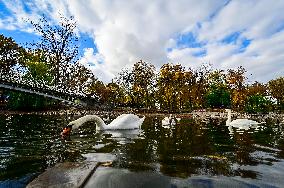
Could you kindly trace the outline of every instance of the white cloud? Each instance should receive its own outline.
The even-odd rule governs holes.
[[[195,69],[199,67],[204,63],[206,63],[204,57],[196,57],[193,55],[204,50],[200,48],[185,48],[183,49],[175,49],[168,53],[168,57],[171,63],[179,63],[186,67],[186,68],[190,68],[190,67]]]
[[[43,13],[55,20],[59,18],[58,12],[67,15],[74,15],[78,22],[79,29],[90,34],[94,39],[98,50],[98,54],[87,48],[81,62],[87,64],[94,63],[92,69],[99,78],[105,81],[109,80],[123,68],[130,66],[138,60],[142,59],[153,64],[158,68],[168,61],[181,63],[185,66],[197,67],[204,62],[210,62],[216,68],[235,68],[241,65],[248,69],[249,73],[253,74],[253,79],[264,81],[283,75],[284,59],[282,53],[284,49],[284,35],[280,28],[284,26],[284,1],[280,0],[271,1],[263,0],[254,0],[214,1],[210,0],[198,1],[191,0],[169,1],[158,0],[154,1],[144,0],[123,1],[119,0],[64,0],[60,1],[54,0],[37,0],[25,2],[30,9],[29,13],[25,9],[21,0],[5,1],[6,5],[13,15],[1,20],[0,28],[8,26],[12,29],[29,29],[19,18],[25,17],[35,20]],[[197,41],[206,42],[201,48],[178,47],[175,40],[179,34],[191,32],[197,37]],[[220,40],[234,32],[241,32],[240,38],[251,39],[251,43],[243,53],[238,52],[242,45],[240,40],[232,44],[221,43]],[[206,55],[196,58],[195,53],[206,51]],[[167,51],[167,48],[172,48],[172,51]]]
[[[196,24],[197,21],[204,20],[210,16],[210,13],[220,7],[224,3],[212,3],[212,1],[203,1],[203,3],[192,1],[181,1],[180,3],[176,3],[169,1],[148,1],[115,1],[111,4],[106,5],[105,1],[98,1],[92,12],[95,19],[93,23],[89,23],[88,25],[93,25],[93,30],[99,53],[101,53],[105,58],[105,63],[109,65],[114,73],[120,71],[122,67],[129,66],[141,59],[152,63],[159,67],[168,61],[167,46],[170,39],[178,33]],[[75,15],[76,18],[82,15],[79,15]]]
[[[114,75],[110,70],[112,70],[107,66],[108,65],[101,62],[104,62],[104,57],[100,54],[98,53],[94,54],[94,49],[92,48],[86,48],[85,50],[84,48],[84,53],[83,57],[79,60],[79,63],[91,69],[98,79],[106,83],[110,82]]]
[[[284,16],[283,11],[284,5],[284,1],[278,0],[274,1],[260,0],[237,0],[229,2],[229,4],[219,11],[217,15],[203,24],[202,28],[199,33],[200,40],[208,40],[212,41],[221,39],[225,36],[233,32],[238,31],[244,31],[244,35],[248,38],[252,39],[256,39],[268,36],[277,30],[278,27],[282,25],[283,27]]]

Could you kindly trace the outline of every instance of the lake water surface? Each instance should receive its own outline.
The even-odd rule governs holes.
[[[163,126],[161,122],[163,118],[162,116],[147,116],[140,130],[108,131],[95,132],[95,126],[87,125],[72,134],[70,142],[62,141],[60,134],[62,128],[67,122],[64,116],[36,115],[0,115],[0,187],[24,187],[30,181],[45,170],[59,162],[72,161],[90,161],[95,160],[112,161],[112,167],[100,167],[90,180],[86,187],[209,187],[226,187],[231,186],[236,187],[284,187],[284,126],[275,120],[268,120],[263,124],[256,127],[241,129],[226,126],[225,120],[209,119],[205,121],[191,118],[184,118],[176,125]]]

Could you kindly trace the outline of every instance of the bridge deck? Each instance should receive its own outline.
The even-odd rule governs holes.
[[[60,100],[66,102],[76,104],[71,101],[66,100],[62,98],[54,96],[48,94],[35,91],[30,90],[17,87],[13,86],[3,85],[5,84],[0,84],[0,87],[3,88],[13,90],[21,91],[26,93],[30,93],[40,95],[45,97],[52,98],[58,100]]]

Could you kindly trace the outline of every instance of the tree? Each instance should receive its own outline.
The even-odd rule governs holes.
[[[272,103],[268,98],[268,89],[266,85],[256,81],[257,82],[255,82],[247,87],[247,97],[245,107],[245,111],[249,113],[265,113],[272,109]]]
[[[144,62],[141,59],[140,61],[135,63],[132,72],[134,78],[133,87],[133,92],[134,96],[136,99],[137,104],[140,104],[142,108],[143,107],[149,108],[154,106],[153,101],[153,93],[154,85],[155,71],[155,67],[151,64]]]
[[[194,78],[191,89],[191,94],[193,106],[193,108],[204,108],[206,105],[206,93],[208,92],[209,84],[209,78],[211,70],[210,66],[202,65],[200,68],[195,71],[194,70],[194,74],[193,78]]]
[[[226,89],[222,88],[212,88],[208,94],[206,96],[206,101],[208,106],[214,108],[229,108],[230,106],[230,94]]]
[[[242,66],[241,66],[236,69],[237,70],[231,69],[229,69],[226,78],[226,80],[229,86],[231,94],[232,106],[234,109],[239,110],[244,110],[246,98],[247,97],[245,81],[246,79],[245,75],[246,71]]]
[[[177,109],[177,99],[176,94],[178,93],[176,85],[174,84],[175,80],[174,78],[176,73],[177,77],[178,77],[179,73],[177,73],[183,71],[184,68],[178,65],[175,65],[167,63],[169,64],[165,64],[161,67],[157,81],[157,96],[160,106],[161,109],[166,109],[172,111],[178,110]]]
[[[226,75],[225,75],[223,70],[216,70],[209,72],[208,77],[208,83],[210,87],[225,88],[229,87],[228,86],[226,79]]]
[[[44,52],[48,62],[52,68],[53,80],[53,84],[61,87],[65,88],[68,81],[68,76],[70,65],[75,63],[78,59],[78,38],[75,33],[76,26],[76,22],[73,17],[67,18],[62,16],[59,25],[53,25],[43,16],[38,23],[32,21],[31,23],[34,27],[35,31],[40,35],[41,39],[39,43],[33,44],[36,48]]]
[[[230,94],[228,90],[228,86],[226,80],[226,76],[223,71],[224,70],[216,70],[212,72],[210,72],[208,77],[209,87],[206,97],[206,102],[209,107],[216,108],[226,108],[230,107],[231,102],[230,98]]]
[[[159,103],[161,109],[166,109],[171,111],[184,110],[190,110],[196,108],[205,107],[205,95],[208,89],[208,76],[210,71],[207,66],[201,66],[198,70],[194,71],[190,69],[186,71],[183,66],[179,64],[175,65],[169,64],[165,64],[161,67],[157,82],[157,92],[156,96]]]
[[[46,59],[42,51],[38,50],[34,50],[32,51],[28,51],[25,55],[25,61],[24,66],[26,69],[26,70],[23,77],[30,83],[33,83],[33,85],[51,85],[52,80],[51,69],[50,65],[46,63]]]
[[[25,53],[25,49],[19,46],[12,38],[8,38],[3,35],[0,35],[0,75],[1,79],[4,79],[4,77],[9,76],[11,76],[9,74],[11,70],[15,65],[19,64],[23,64],[24,59],[23,57]]]
[[[278,108],[281,110],[283,110],[284,106],[284,77],[279,77],[279,78],[272,80],[271,79],[268,83],[268,87],[272,96],[277,100]]]
[[[132,85],[134,81],[133,75],[131,71],[131,69],[122,69],[117,78],[116,79],[116,83],[124,90],[125,94],[125,99],[124,103],[133,107],[135,104],[135,100],[133,95],[132,86]]]
[[[95,96],[97,97],[100,104],[106,104],[108,96],[108,91],[107,91],[105,86],[103,82],[98,80],[94,80],[88,88],[88,91],[89,95]]]
[[[188,80],[185,78],[190,78],[192,74],[188,72],[186,72],[184,67],[179,64],[174,65],[167,63],[169,64],[165,64],[161,67],[159,75],[157,81],[157,93],[156,95],[160,104],[160,108],[162,109],[166,109],[172,111],[176,111],[183,108],[183,107],[185,103],[184,97],[185,97],[188,90],[185,83]]]
[[[91,91],[90,93],[90,88],[92,84],[98,81],[98,80],[92,72],[91,70],[82,65],[78,63],[75,64],[70,66],[70,72],[66,73],[67,78],[66,79],[66,87],[68,88],[69,92],[74,93],[86,95],[92,95]]]
[[[195,93],[196,93],[194,88],[196,88],[196,78],[197,74],[195,72],[190,69],[188,70],[183,72],[182,77],[183,75],[183,80],[182,82],[179,100],[179,108],[183,110],[193,110],[191,109],[195,106],[194,103],[194,97]]]
[[[256,81],[257,82],[255,82],[251,85],[248,86],[247,91],[247,95],[250,96],[255,95],[259,95],[263,96],[263,97],[268,95],[268,87],[266,85]]]
[[[108,94],[107,100],[109,105],[112,107],[116,107],[125,105],[124,104],[124,100],[125,102],[124,96],[125,96],[123,91],[122,88],[116,83],[112,82],[106,85],[106,90]]]
[[[140,61],[135,63],[132,69],[126,69],[121,72],[120,71],[119,77],[117,81],[119,85],[124,88],[127,92],[127,94],[130,99],[131,106],[140,108],[143,107],[149,108],[154,106],[154,89],[155,67],[151,64],[144,62],[141,59]]]
[[[259,94],[255,94],[248,97],[246,103],[245,108],[246,112],[251,113],[266,113],[271,110],[272,106],[271,102],[268,100],[263,96]]]

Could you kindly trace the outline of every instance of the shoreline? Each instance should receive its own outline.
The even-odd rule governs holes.
[[[74,109],[71,108],[67,109],[50,110],[34,111],[20,111],[4,110],[0,110],[0,115],[40,115],[71,116],[82,116],[90,114],[95,114],[101,116],[110,116],[108,115],[114,116],[119,115],[125,113],[131,113],[150,117],[153,116],[167,116],[172,115],[179,118],[190,118],[205,119],[209,118],[214,119],[222,119],[227,118],[227,113],[221,108],[219,112],[217,111],[206,111],[198,110],[190,112],[181,112],[173,113],[157,111],[130,109],[131,108],[121,109],[106,110],[102,109]],[[284,113],[280,113],[270,112],[266,114],[251,114],[233,111],[231,115],[235,118],[263,118],[265,119],[270,118],[275,119],[284,120]]]

